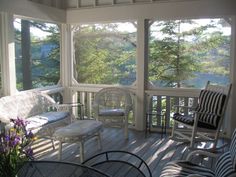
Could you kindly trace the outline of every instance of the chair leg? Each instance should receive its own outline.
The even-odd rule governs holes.
[[[82,163],[84,160],[84,142],[82,141],[79,142],[80,148],[80,162]]]
[[[190,148],[194,148],[195,138],[195,137],[197,133],[197,129],[196,131],[197,127],[195,124],[193,127],[191,138],[190,144]]]
[[[128,131],[126,127],[125,126],[125,131],[124,129],[125,133],[124,131],[125,139],[128,139]]]
[[[194,120],[194,124],[192,128],[192,133],[190,145],[190,148],[194,148],[195,139],[196,133],[197,135],[197,130],[198,120],[197,115],[195,115]]]
[[[63,142],[59,141],[59,146],[58,155],[58,159],[61,160],[62,152],[62,143]]]
[[[192,132],[192,133],[190,145],[190,148],[193,148],[194,147],[194,143],[195,135],[196,133],[194,129]]]
[[[129,117],[125,116],[125,122],[124,131],[125,139],[128,139],[128,118]]]
[[[218,140],[219,135],[219,131],[217,131],[214,138],[213,147],[212,146],[213,151],[217,149],[216,148]]]
[[[51,139],[51,143],[52,143],[53,150],[55,150],[55,144],[53,139]]]
[[[101,141],[101,133],[99,132],[98,131],[97,138],[99,150],[103,149],[102,148]]]
[[[174,121],[172,129],[172,132],[170,138],[174,138],[175,134],[174,136],[174,133],[176,129],[177,123]]]

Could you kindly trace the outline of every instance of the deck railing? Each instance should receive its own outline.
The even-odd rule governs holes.
[[[198,96],[200,90],[196,89],[187,89],[165,88],[156,88],[154,89],[149,89],[145,91],[145,103],[147,112],[154,111],[164,114],[165,116],[164,122],[167,128],[172,127],[172,116],[175,111],[175,105],[192,106],[196,105]],[[83,84],[76,87],[70,87],[70,91],[73,96],[74,101],[82,103],[83,107],[74,107],[73,110],[76,118],[81,116],[85,117],[94,118],[94,114],[92,106],[95,94],[101,89],[110,86],[108,85],[95,85]],[[136,89],[133,87],[125,87],[130,90],[131,95],[133,99],[133,110],[129,116],[129,121],[130,127],[135,127],[135,112],[136,114],[135,108],[137,96],[136,95]],[[151,130],[157,130],[162,124],[161,120],[164,120],[159,116],[151,115],[150,126]],[[53,97],[56,101],[62,103],[63,101],[62,93],[63,89],[61,88],[59,89],[49,90],[47,93]],[[178,110],[186,115],[191,113],[186,109]]]
[[[158,128],[164,124],[168,128],[172,127],[173,123],[172,117],[175,112],[177,111],[182,113],[186,115],[190,114],[192,110],[190,109],[186,109],[178,107],[177,105],[180,105],[186,107],[195,107],[197,103],[197,99],[199,92],[200,91],[194,90],[190,90],[183,92],[182,91],[182,90],[175,89],[177,90],[168,90],[170,89],[164,90],[157,89],[155,90],[147,90],[146,93],[147,113],[153,113],[149,115],[150,119],[150,129],[153,130],[160,129]]]
[[[197,99],[199,92],[199,90],[195,89],[176,89],[164,88],[162,89],[151,89],[145,91],[146,98],[145,99],[147,107],[146,109],[149,110],[151,109],[159,112],[163,112],[166,116],[165,123],[168,129],[172,124],[172,116],[174,112],[174,105],[179,105],[192,106],[196,105]],[[83,86],[73,87],[70,88],[72,95],[74,95],[79,102],[83,104],[83,112],[85,117],[94,118],[94,115],[92,107],[95,94],[101,89],[105,87],[110,87],[106,85],[81,85]],[[127,87],[131,92],[134,103],[133,110],[129,117],[129,123],[131,126],[135,126],[135,112],[136,92],[135,88],[131,87]],[[158,128],[161,124],[161,120],[158,116],[156,117],[152,116],[151,128],[154,129]],[[183,110],[179,110],[185,114],[189,114],[189,111]]]
[[[145,103],[147,112],[155,110],[157,112],[165,114],[165,123],[167,128],[172,127],[173,120],[172,119],[173,114],[176,110],[174,105],[191,106],[195,106],[197,102],[197,98],[200,92],[200,89],[186,89],[180,88],[182,89],[174,88],[153,88],[151,89],[145,90]],[[96,94],[100,89],[111,86],[107,85],[96,85],[82,84],[79,86],[70,88],[71,93],[74,97],[74,101],[82,103],[84,105],[81,107],[74,107],[73,110],[75,117],[83,116],[91,118],[94,118],[94,115],[92,107],[95,93]],[[133,100],[133,111],[129,116],[129,121],[130,127],[135,127],[136,99],[137,101],[136,88],[134,87],[125,87],[130,90]],[[58,102],[62,103],[63,99],[62,94],[64,90],[62,87],[50,89],[44,92],[50,95]],[[151,126],[151,130],[159,130],[163,122],[161,122],[161,117],[152,115],[150,120]],[[187,115],[192,112],[185,109],[179,110],[179,111]],[[225,130],[227,123],[225,118],[223,125],[222,130]]]
[[[94,118],[93,105],[94,97],[97,92],[101,89],[107,87],[111,87],[107,85],[95,85],[97,86],[91,85],[87,85],[87,83],[85,87],[84,85],[78,87],[74,87],[70,88],[71,94],[73,95],[74,99],[83,104],[82,109],[74,110],[75,114],[83,114],[84,117],[90,118]],[[132,125],[134,125],[135,119],[134,121],[133,110],[132,112],[129,116],[129,123]],[[131,94],[133,98],[134,101],[134,94]]]

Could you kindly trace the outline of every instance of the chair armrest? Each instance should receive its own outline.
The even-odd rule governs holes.
[[[128,114],[132,109],[133,105],[131,104],[127,104],[125,107],[125,109],[127,112]]]
[[[53,104],[51,107],[55,108],[57,111],[69,111],[73,108],[71,107],[79,106],[83,106],[83,104],[81,103],[65,103],[61,104],[55,103],[57,104]]]
[[[55,103],[57,104],[53,104],[51,107],[54,109],[56,109],[56,111],[66,111],[70,113],[72,116],[72,108],[74,107],[78,107],[78,106],[82,107],[84,105],[81,103],[65,103],[61,104]],[[84,119],[83,109],[81,107],[81,119]]]
[[[48,110],[51,111],[65,111],[70,112],[70,107],[68,105],[64,104],[55,103],[50,105]]]
[[[217,158],[218,156],[219,155],[211,152],[200,150],[196,150],[191,152],[190,152],[187,157],[186,160],[190,161],[192,156],[197,155],[204,155],[202,156]]]

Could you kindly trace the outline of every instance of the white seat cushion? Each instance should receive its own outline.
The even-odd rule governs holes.
[[[103,109],[99,111],[99,116],[124,116],[125,114],[125,110],[123,109]]]
[[[98,132],[102,127],[102,122],[93,120],[79,120],[65,127],[63,127],[55,131],[57,132],[54,133],[54,137],[59,140],[65,140],[65,138],[71,139],[75,138],[79,140],[86,138],[86,137]]]
[[[41,127],[46,124],[55,122],[59,120],[61,120],[67,117],[68,115],[69,117],[69,112],[47,112],[45,113],[28,118],[26,120],[28,123],[26,127],[27,130],[33,129],[37,129],[37,128]]]

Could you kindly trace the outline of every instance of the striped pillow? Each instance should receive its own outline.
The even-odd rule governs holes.
[[[234,168],[233,163],[231,155],[229,151],[225,152],[227,153],[222,154],[219,158],[216,163],[215,174],[216,177],[223,177],[236,176],[235,166]]]
[[[200,122],[206,123],[214,126],[217,127],[219,120],[218,120],[220,117],[222,113],[224,104],[226,100],[226,95],[222,93],[206,90],[202,90],[200,93],[199,99],[198,101],[198,105],[196,109],[196,113],[197,112],[208,114],[208,115],[200,114],[199,119]],[[209,115],[210,113],[212,115]]]
[[[231,175],[232,176],[236,176],[236,130],[234,130],[234,132],[232,136],[230,146],[229,151],[225,153],[220,156],[216,163],[216,167],[215,172],[216,177],[227,177]]]
[[[229,150],[231,154],[231,157],[233,162],[233,166],[236,171],[236,129],[235,129],[232,136]]]

